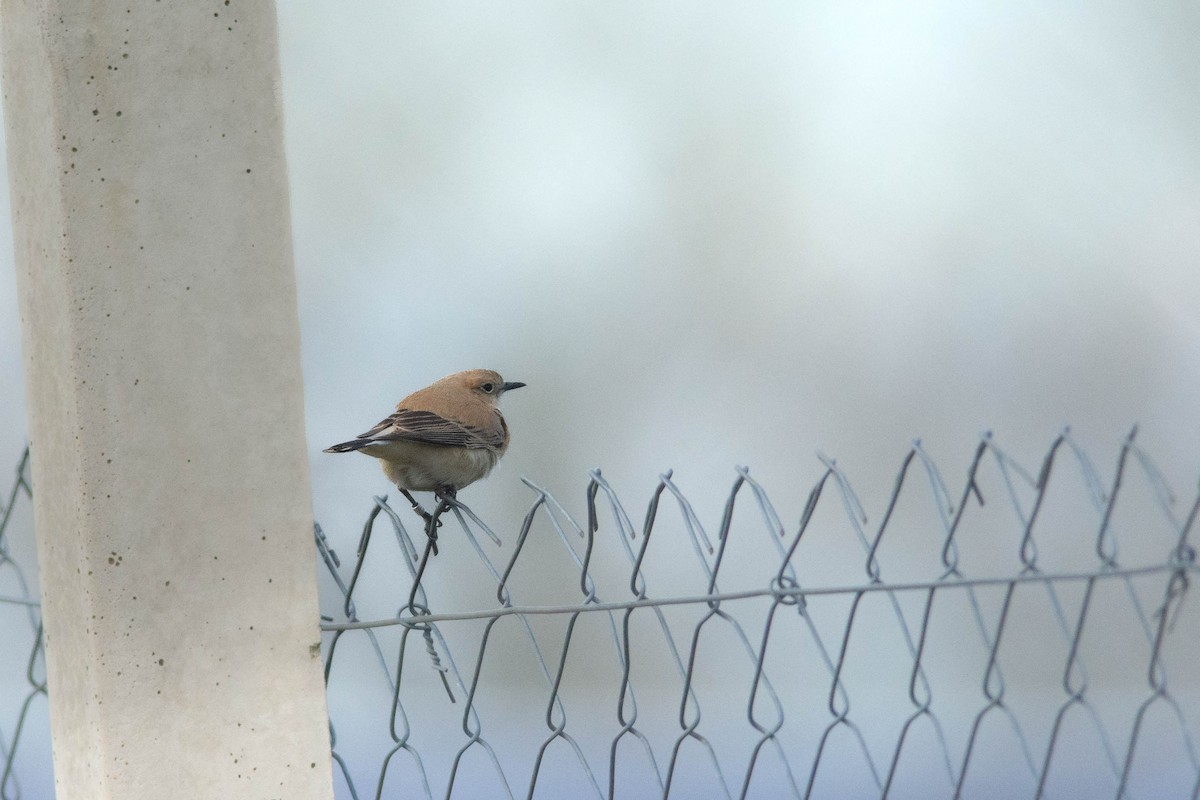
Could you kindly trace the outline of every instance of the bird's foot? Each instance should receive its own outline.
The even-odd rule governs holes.
[[[438,514],[432,514],[425,510],[415,498],[411,494],[407,489],[399,488],[400,492],[410,501],[413,511],[424,520],[427,528],[432,526],[441,527],[441,522],[436,518]]]
[[[414,503],[412,507],[415,513],[422,518],[427,526],[440,527],[442,523],[437,517],[438,516],[427,511],[417,503]]]
[[[435,496],[439,502],[434,512],[427,521],[426,532],[431,542],[432,551],[435,556],[438,552],[436,528],[441,526],[440,516],[450,510],[455,503],[456,493],[455,487],[450,486],[441,488],[435,491]]]

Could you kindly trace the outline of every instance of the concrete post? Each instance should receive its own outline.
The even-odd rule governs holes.
[[[321,673],[310,495],[303,426],[298,323],[289,226],[274,3],[263,0],[136,0],[2,0],[3,83],[28,401],[58,799],[330,798],[332,791],[324,692]]]

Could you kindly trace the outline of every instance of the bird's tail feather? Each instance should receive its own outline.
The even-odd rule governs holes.
[[[363,438],[360,438],[333,445],[325,449],[324,452],[329,453],[341,453],[355,451],[371,443],[374,440]]]

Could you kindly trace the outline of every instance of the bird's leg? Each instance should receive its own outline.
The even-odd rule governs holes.
[[[456,488],[452,486],[446,486],[435,491],[435,497],[440,501],[432,515],[432,524],[427,526],[427,534],[433,542],[433,551],[435,555],[437,554],[436,533],[435,527],[441,527],[440,516],[451,509],[456,496]]]
[[[413,509],[425,522],[427,526],[435,521],[434,516],[425,510],[411,494],[409,491],[401,487],[397,487],[404,496],[411,504]],[[440,526],[440,521],[437,521],[436,525]]]

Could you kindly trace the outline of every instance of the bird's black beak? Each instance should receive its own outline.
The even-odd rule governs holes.
[[[520,382],[505,382],[502,386],[503,391],[508,391],[510,390],[524,387],[527,384]]]

